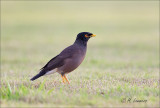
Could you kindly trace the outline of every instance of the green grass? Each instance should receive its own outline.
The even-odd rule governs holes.
[[[25,1],[19,2],[21,1],[1,1],[1,64],[1,87],[0,91],[1,95],[1,100],[0,102],[2,107],[30,107],[37,106],[42,107],[67,106],[72,107],[76,106],[103,107],[139,107],[159,107],[159,47],[158,26],[159,22],[158,9],[158,1],[149,2],[149,1],[138,2],[128,1],[122,1],[118,2],[104,1],[99,2],[93,1],[82,2],[78,1],[74,2],[64,1],[59,2],[57,1],[33,1],[29,2]],[[97,35],[96,37],[89,40],[86,58],[79,68],[73,72],[68,74],[67,76],[70,81],[70,85],[62,83],[61,77],[58,73],[48,76],[42,77],[33,82],[30,81],[30,78],[37,74],[41,67],[65,48],[74,42],[77,34],[82,31],[88,31]],[[121,100],[130,98],[134,99],[147,100],[147,102],[138,103],[130,102],[123,103]]]

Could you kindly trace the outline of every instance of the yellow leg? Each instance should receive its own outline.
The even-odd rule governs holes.
[[[64,83],[65,83],[65,79],[64,76],[61,75],[63,82]]]
[[[68,80],[64,74],[64,76],[65,80],[69,83],[67,84],[70,84]]]

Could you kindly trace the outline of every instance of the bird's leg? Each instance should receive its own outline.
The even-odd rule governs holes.
[[[66,76],[64,75],[65,80],[69,83],[67,84],[70,84]]]
[[[61,75],[63,82],[64,83],[65,83],[65,79],[64,76]]]

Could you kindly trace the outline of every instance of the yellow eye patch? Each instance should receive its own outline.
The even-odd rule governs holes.
[[[89,37],[86,33],[85,37],[88,38]]]

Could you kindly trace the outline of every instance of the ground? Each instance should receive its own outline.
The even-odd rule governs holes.
[[[77,106],[114,107],[119,106],[123,107],[127,106],[134,107],[159,107],[159,46],[159,32],[158,26],[159,22],[158,13],[158,1],[148,2],[150,1],[113,1],[100,1],[102,2],[90,1],[81,2],[79,1],[68,1],[64,2],[52,1],[12,1],[1,1],[1,81],[1,100],[0,102],[2,107],[19,107],[26,106],[30,107],[37,106],[67,106],[72,107]],[[38,73],[40,68],[44,66],[50,59],[58,54],[66,47],[73,43],[78,33],[84,31],[92,32],[97,35],[97,37],[89,39],[87,53],[84,61],[79,68],[67,75],[67,76],[70,81],[70,85],[62,83],[61,76],[57,73],[40,78],[32,82],[30,80],[34,75]],[[136,102],[133,100],[141,100],[144,102]]]

